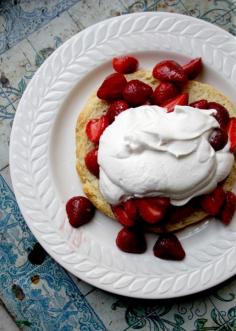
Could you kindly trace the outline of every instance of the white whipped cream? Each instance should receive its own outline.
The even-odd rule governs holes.
[[[173,205],[180,206],[185,204],[193,197],[211,192],[217,185],[217,183],[225,179],[230,172],[234,161],[233,155],[229,151],[229,143],[221,150],[216,152],[209,143],[208,139],[214,128],[220,127],[214,116],[215,110],[203,110],[186,106],[175,106],[175,112],[167,113],[165,109],[157,106],[149,106],[145,105],[137,108],[131,108],[121,113],[109,127],[105,130],[100,139],[98,154],[98,161],[100,168],[99,184],[101,193],[109,204],[116,204],[132,197],[155,196],[162,196],[169,197]]]

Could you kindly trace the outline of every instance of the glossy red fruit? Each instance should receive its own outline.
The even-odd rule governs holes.
[[[103,115],[103,116],[97,119],[90,119],[86,126],[86,132],[88,139],[92,142],[96,144],[99,142],[100,137],[106,128],[109,124],[109,120],[107,116],[105,115]]]
[[[119,222],[121,224],[126,227],[133,227],[135,224],[135,219],[131,217],[128,214],[125,210],[123,205],[121,204],[122,205],[113,206],[111,207],[114,214],[116,218]]]
[[[166,108],[167,110],[167,112],[171,112],[174,111],[174,107],[177,105],[188,105],[188,93],[184,93],[180,95],[175,98],[172,99],[163,104],[162,106]]]
[[[225,201],[223,205],[222,209],[219,215],[219,218],[222,223],[226,225],[228,225],[232,219],[235,211],[236,209],[236,196],[233,192],[227,191],[225,194]]]
[[[137,230],[124,228],[118,234],[116,239],[116,243],[119,249],[125,252],[129,253],[133,253],[140,254],[145,252],[147,247],[144,235],[142,232],[138,232]]]
[[[128,109],[129,107],[128,103],[126,101],[122,100],[117,100],[110,104],[110,105],[107,112],[107,115],[109,119],[109,122],[112,123],[117,115],[118,115],[122,112]]]
[[[127,74],[135,72],[138,68],[138,64],[139,65],[138,61],[135,57],[131,56],[119,56],[121,57],[117,57],[113,58],[112,63],[114,70],[118,72],[118,73]]]
[[[183,260],[185,257],[185,252],[180,242],[176,236],[174,234],[170,233],[164,233],[166,234],[161,234],[158,239],[153,248],[154,255],[159,258],[166,260]]]
[[[187,77],[182,67],[176,62],[172,60],[164,60],[166,61],[162,61],[155,66],[153,70],[153,76],[157,79],[161,81],[169,81],[173,82],[184,83],[187,81]]]
[[[199,198],[200,205],[203,210],[208,214],[212,216],[214,216],[218,214],[224,202],[225,198],[225,194],[224,190],[220,187],[217,187],[213,192],[209,194],[203,195]]]
[[[134,199],[130,199],[126,201],[123,204],[124,209],[128,216],[130,218],[134,220],[136,220],[137,214],[137,210],[136,203]]]
[[[188,64],[183,65],[183,69],[185,73],[189,80],[190,79],[194,79],[201,71],[203,67],[202,59],[200,58],[196,58],[187,63]]]
[[[88,169],[92,174],[98,178],[99,176],[99,167],[97,159],[98,155],[98,149],[96,148],[94,148],[86,154],[85,159],[85,164]]]
[[[93,217],[95,212],[95,208],[91,202],[86,197],[80,196],[76,196],[67,201],[66,206],[66,210],[68,218],[70,223],[73,227],[77,228],[82,225],[89,222]]]
[[[218,112],[214,116],[219,123],[221,127],[221,128],[225,129],[227,127],[227,123],[228,125],[230,119],[229,114],[226,108],[220,104],[216,102],[209,102],[208,105],[208,109],[214,109]]]
[[[230,118],[228,129],[228,135],[230,142],[230,148],[231,152],[236,153],[236,118]]]
[[[219,128],[215,128],[217,129],[214,129],[210,137],[209,138],[209,142],[214,149],[216,151],[220,150],[226,145],[228,140],[228,137],[227,133],[223,130]]]
[[[196,101],[190,104],[189,106],[200,109],[208,109],[208,101],[204,99],[203,99]]]
[[[165,214],[166,210],[170,203],[169,198],[156,197],[154,198],[141,198],[136,200],[136,203],[138,211],[140,215],[144,221],[150,224],[154,224],[157,223],[163,219]]]
[[[110,101],[122,98],[122,92],[124,88],[127,83],[126,79],[124,75],[119,73],[113,73],[105,78],[105,79],[99,88],[97,92],[97,97],[103,100]]]
[[[169,82],[161,82],[156,88],[153,93],[152,99],[153,99],[154,104],[159,105],[161,105],[168,100],[172,99],[173,98],[178,95],[179,91],[179,90],[173,83]]]
[[[126,85],[123,91],[123,98],[127,101],[129,105],[134,106],[138,106],[142,105],[150,98],[153,93],[153,91],[151,87],[147,84],[139,80],[130,80]]]

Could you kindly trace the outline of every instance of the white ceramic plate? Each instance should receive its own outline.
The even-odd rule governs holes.
[[[90,224],[74,230],[68,223],[65,211],[65,203],[71,196],[83,194],[80,182],[75,169],[75,126],[77,117],[91,92],[95,90],[105,76],[112,71],[111,60],[113,56],[130,53],[135,54],[140,61],[142,67],[151,68],[161,59],[173,58],[182,63],[190,58],[201,56],[205,65],[204,73],[200,80],[213,84],[236,103],[236,39],[226,32],[210,24],[194,18],[171,13],[138,13],[110,19],[90,27],[71,38],[51,55],[36,73],[26,90],[17,109],[12,132],[10,150],[10,163],[12,180],[17,200],[27,223],[35,236],[54,259],[72,273],[87,282],[105,290],[127,296],[143,298],[166,298],[186,295],[206,289],[223,281],[236,273],[236,218],[227,228],[217,221],[208,221],[183,231],[178,235],[187,253],[186,259],[182,262],[169,262],[153,257],[152,248],[156,238],[152,234],[148,238],[148,251],[141,255],[126,254],[118,250],[115,244],[115,237],[120,228],[118,223],[97,212],[95,219]]]

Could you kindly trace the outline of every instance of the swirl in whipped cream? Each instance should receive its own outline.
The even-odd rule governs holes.
[[[209,143],[208,139],[214,128],[218,128],[219,124],[214,117],[215,110],[203,110],[186,106],[175,106],[174,112],[167,113],[165,109],[157,106],[149,106],[145,105],[137,108],[131,108],[121,113],[109,127],[105,130],[100,139],[98,155],[98,161],[100,168],[99,188],[106,201],[113,205],[133,197],[156,196],[170,197],[172,205],[180,206],[185,204],[193,197],[211,192],[217,185],[217,183],[225,179],[230,172],[234,161],[233,155],[229,151],[229,143],[221,151],[215,151]]]

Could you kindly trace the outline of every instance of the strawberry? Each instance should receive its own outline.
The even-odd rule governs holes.
[[[131,219],[135,220],[137,216],[137,211],[136,204],[134,199],[130,199],[128,200],[123,203],[124,209],[127,214]]]
[[[153,91],[151,87],[147,84],[139,80],[130,80],[126,85],[123,91],[123,98],[132,106],[138,106],[142,105],[150,98],[153,93]]]
[[[94,148],[86,154],[85,159],[85,164],[88,169],[92,174],[98,178],[99,178],[99,167],[97,159],[98,155],[98,149],[96,148]]]
[[[137,209],[138,209],[140,215],[144,221],[150,224],[154,224],[162,220],[164,217],[166,210],[170,203],[168,198],[160,197],[156,197],[154,198],[141,198],[136,200]]]
[[[154,91],[152,98],[153,98],[154,104],[159,105],[161,105],[168,100],[178,95],[179,91],[178,89],[173,83],[169,82],[163,82],[159,84]]]
[[[127,110],[129,107],[128,103],[126,101],[122,100],[117,100],[110,104],[110,105],[107,112],[107,115],[109,119],[109,123],[112,123],[117,115],[118,115],[125,110]]]
[[[135,219],[134,219],[131,217],[129,215],[126,211],[122,205],[118,205],[116,206],[111,206],[113,212],[116,218],[119,222],[121,224],[125,227],[133,227],[135,224]]]
[[[173,82],[184,83],[187,81],[187,77],[182,67],[176,62],[172,60],[164,60],[166,61],[162,61],[155,66],[152,73],[155,78],[161,81],[169,81]]]
[[[181,94],[175,98],[172,99],[167,101],[167,102],[162,105],[164,107],[167,109],[167,112],[171,112],[174,111],[174,107],[177,105],[187,105],[188,103],[188,93],[184,93],[182,94]]]
[[[223,130],[219,128],[215,128],[217,129],[214,129],[210,137],[209,138],[209,142],[214,149],[216,151],[220,150],[226,145],[228,140],[228,137],[227,133]]]
[[[225,201],[223,205],[222,209],[219,215],[219,218],[222,223],[226,225],[228,225],[232,219],[233,216],[236,208],[236,196],[233,192],[227,191],[225,194]]]
[[[146,244],[145,238],[143,233],[138,231],[134,229],[130,229],[124,228],[118,233],[116,240],[116,243],[119,249],[125,252],[130,253],[135,253],[140,254],[145,252],[147,247]]]
[[[138,68],[138,61],[135,57],[131,56],[122,56],[113,58],[112,63],[114,70],[119,73],[126,74],[132,73],[136,71]]]
[[[235,153],[236,151],[236,118],[230,118],[228,129],[228,135],[230,142],[230,148],[231,152]]]
[[[165,233],[160,235],[158,239],[153,248],[154,255],[159,258],[166,260],[183,260],[185,257],[185,252],[180,242],[176,236],[174,234],[170,233]]]
[[[99,88],[97,92],[97,97],[103,100],[110,101],[118,99],[122,97],[122,92],[124,88],[127,83],[126,79],[124,75],[120,73],[113,73],[105,78],[105,79]]]
[[[208,101],[204,99],[200,99],[200,100],[194,102],[189,105],[189,106],[200,109],[208,109]]]
[[[202,195],[199,199],[200,205],[203,210],[207,213],[212,216],[214,216],[218,214],[224,202],[225,198],[225,194],[224,190],[220,187],[216,187],[216,189],[212,192],[210,194]]]
[[[69,221],[72,226],[76,228],[90,221],[93,217],[95,212],[95,208],[91,202],[86,197],[80,196],[76,196],[67,201],[66,206],[66,210]]]
[[[188,64],[183,65],[183,69],[185,74],[188,78],[189,79],[194,79],[201,71],[203,66],[201,58],[196,58],[187,63]]]
[[[97,119],[90,119],[86,126],[86,133],[90,141],[96,144],[99,142],[100,136],[101,136],[103,132],[109,124],[109,120],[107,116],[105,115],[103,115],[103,116]]]
[[[177,223],[181,221],[192,214],[193,213],[195,209],[194,206],[191,205],[191,203],[187,203],[186,205],[180,206],[177,207],[173,206],[172,207],[168,213],[168,217],[167,222],[170,223]]]
[[[218,112],[214,116],[219,123],[222,129],[224,129],[226,128],[228,124],[230,119],[229,114],[226,108],[220,104],[216,102],[209,102],[208,105],[208,109],[214,109]]]

